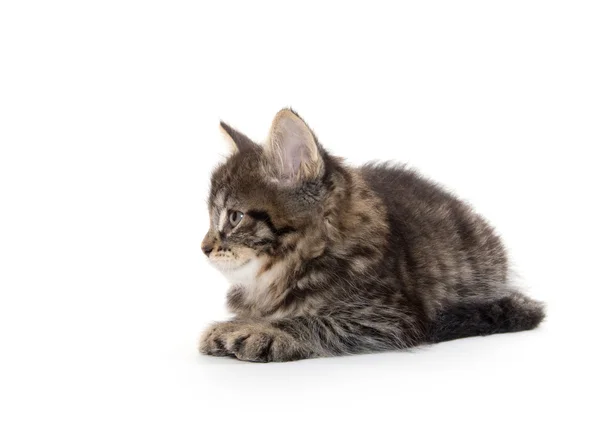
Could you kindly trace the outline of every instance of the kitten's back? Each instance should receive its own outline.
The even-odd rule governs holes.
[[[501,241],[491,226],[468,205],[440,187],[417,173],[404,167],[387,164],[369,164],[360,168],[361,174],[374,191],[381,197],[386,206],[391,235],[387,258],[394,263],[387,269],[394,272],[403,291],[413,295],[413,302],[420,302],[430,318],[425,340],[429,342],[439,342],[471,336],[527,330],[537,327],[545,316],[543,304],[527,297],[509,286],[507,282],[507,257]]]
[[[363,177],[385,204],[390,231],[387,257],[393,261],[397,276],[402,277],[401,282],[423,298],[430,313],[444,305],[468,297],[484,298],[497,295],[498,291],[504,290],[507,276],[507,257],[501,241],[490,225],[466,204],[439,186],[412,170],[389,164],[368,164],[358,169]]]

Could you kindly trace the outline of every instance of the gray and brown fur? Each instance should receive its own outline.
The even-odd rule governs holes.
[[[302,119],[293,110],[283,109],[275,117],[269,138],[264,145],[258,145],[223,122],[221,128],[234,147],[232,155],[213,172],[209,203],[211,226],[201,246],[209,258],[233,282],[228,295],[228,307],[235,315],[234,320],[213,324],[202,336],[199,349],[204,354],[235,357],[249,361],[287,361],[308,358],[393,350],[471,336],[533,329],[545,318],[542,304],[523,295],[507,283],[507,258],[501,240],[491,227],[466,204],[415,172],[393,164],[370,164],[357,168],[348,166],[325,150]],[[244,212],[241,221],[235,228],[225,217],[236,211]]]

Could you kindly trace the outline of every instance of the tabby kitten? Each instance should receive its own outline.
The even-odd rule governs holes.
[[[200,351],[207,355],[234,356],[241,360],[267,362],[392,350],[471,336],[534,329],[544,318],[543,305],[517,291],[507,283],[507,257],[501,241],[490,226],[467,205],[415,172],[390,164],[370,164],[357,168],[350,167],[324,149],[304,121],[292,109],[284,109],[275,116],[267,143],[258,145],[223,122],[220,126],[234,147],[234,153],[213,172],[209,202],[210,228],[202,243],[202,249],[209,259],[232,283],[226,302],[235,316],[232,320],[213,324],[201,337]]]

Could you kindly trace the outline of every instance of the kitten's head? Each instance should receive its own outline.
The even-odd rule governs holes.
[[[323,202],[325,198],[326,170],[332,161],[321,147],[310,129],[296,113],[289,109],[283,109],[274,117],[268,140],[262,145],[255,143],[226,124],[221,122],[223,133],[232,145],[233,152],[229,158],[213,172],[209,200],[210,228],[202,243],[202,249],[212,263],[234,283],[251,282],[273,264],[273,260],[294,248],[300,232],[315,231],[324,221]]]

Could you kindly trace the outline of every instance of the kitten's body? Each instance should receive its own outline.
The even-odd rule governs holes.
[[[376,164],[353,169],[327,153],[301,119],[290,110],[282,110],[275,119],[268,145],[260,147],[226,125],[222,125],[239,150],[213,173],[211,196],[211,229],[204,240],[203,249],[233,283],[228,296],[228,307],[237,315],[234,320],[213,325],[203,336],[200,346],[202,352],[214,355],[231,355],[249,361],[276,361],[396,349],[467,336],[531,329],[543,319],[541,304],[527,298],[507,285],[507,260],[501,241],[490,226],[464,203],[414,172],[398,166]],[[243,211],[244,217],[239,226],[227,226],[226,218],[233,210]]]

